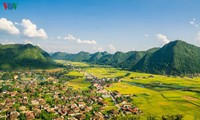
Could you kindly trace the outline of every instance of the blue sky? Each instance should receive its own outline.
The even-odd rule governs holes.
[[[80,51],[86,51],[90,52],[103,51],[105,50],[112,53],[117,51],[146,50],[153,47],[160,47],[169,42],[177,39],[181,39],[190,43],[200,46],[200,34],[199,30],[200,18],[200,0],[0,0],[2,4],[0,10],[0,43],[4,44],[19,43],[31,43],[35,45],[38,45],[45,50],[49,52],[61,51],[73,53],[76,53]],[[16,10],[4,10],[3,3],[18,3]],[[38,27],[33,27],[35,25]]]

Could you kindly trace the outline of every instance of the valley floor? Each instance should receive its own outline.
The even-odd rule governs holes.
[[[181,77],[157,75],[142,73],[133,72],[121,70],[114,68],[102,66],[95,65],[91,67],[91,65],[87,65],[83,63],[76,63],[73,65],[82,66],[86,66],[82,69],[88,73],[92,74],[97,77],[102,78],[116,78],[116,77],[120,78],[121,82],[113,83],[108,87],[106,89],[110,91],[117,91],[122,94],[127,95],[135,95],[132,98],[132,103],[140,109],[144,113],[140,115],[142,119],[146,119],[147,116],[152,115],[157,116],[159,119],[162,115],[167,114],[171,115],[178,114],[182,114],[185,120],[196,120],[200,119],[200,77],[193,77],[195,78],[187,77]]]
[[[91,119],[89,118],[109,119],[118,114],[123,116],[132,115],[138,117],[142,120],[146,120],[150,116],[154,118],[161,119],[165,115],[173,115],[182,114],[184,120],[196,120],[200,119],[200,77],[181,77],[157,75],[142,73],[132,72],[114,68],[107,66],[93,65],[84,63],[63,61],[59,60],[57,62],[67,66],[65,68],[61,68],[45,70],[25,71],[0,72],[0,76],[2,80],[0,80],[0,119],[9,118],[27,119],[28,117],[36,119],[54,119],[58,120],[67,119]]]

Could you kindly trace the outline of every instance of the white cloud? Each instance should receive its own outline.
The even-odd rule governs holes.
[[[98,47],[97,50],[101,52],[105,51],[103,47]]]
[[[200,42],[200,32],[199,30],[195,37],[196,42]]]
[[[28,40],[24,40],[24,43],[27,44],[32,44],[34,43]]]
[[[1,44],[4,44],[2,45],[14,44],[16,43],[13,42],[6,42]]]
[[[36,44],[36,46],[41,47],[40,44]]]
[[[190,21],[190,24],[193,25],[194,23],[194,21]]]
[[[7,40],[6,40],[2,43],[0,43],[4,45],[11,44],[16,44],[14,42]]]
[[[26,36],[34,38],[35,37],[45,39],[48,37],[45,31],[43,30],[45,29],[40,28],[42,29],[37,29],[37,26],[34,24],[28,19],[22,19],[22,23],[21,24],[24,28],[23,34]]]
[[[14,22],[15,25],[19,25],[19,23],[18,22]]]
[[[197,23],[195,18],[194,18],[190,21],[188,22],[193,26],[197,28],[199,26],[198,23]]]
[[[74,35],[69,34],[62,39],[67,40],[76,40],[76,37],[72,36]]]
[[[13,24],[14,23],[10,21],[5,18],[1,18],[0,21],[0,30],[3,30],[11,34],[20,34],[20,32],[18,28],[15,28],[17,27]]]
[[[154,36],[156,36],[158,40],[159,40],[164,44],[166,44],[170,42],[170,41],[165,35],[161,34],[157,34]]]
[[[149,35],[147,34],[144,35],[145,37],[149,37]]]
[[[85,40],[77,39],[77,43],[84,44],[96,44],[98,43],[94,40]]]
[[[62,37],[58,36],[57,35],[57,39],[62,39]]]
[[[90,44],[94,45],[98,43],[94,40],[83,40],[72,35],[73,34],[68,34],[62,39],[67,40],[71,40],[75,41],[80,44]],[[57,37],[58,39],[62,37]]]
[[[109,43],[108,48],[109,51],[114,53],[115,51],[116,53],[116,49],[111,43],[110,45]]]

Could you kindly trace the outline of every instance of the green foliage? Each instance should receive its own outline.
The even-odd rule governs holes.
[[[6,91],[10,90],[10,87],[7,85],[2,85],[1,89],[0,87],[0,92]]]
[[[126,75],[125,73],[125,77],[129,77],[127,76],[131,75],[131,73],[127,73]]]
[[[175,115],[164,115],[162,116],[162,120],[182,120],[183,119],[183,115],[179,114]]]
[[[52,58],[60,60],[67,60],[79,62],[84,61],[86,61],[90,59],[90,54],[88,52],[84,52],[82,51],[76,54],[70,54],[61,52],[57,52],[53,54],[52,53]]]
[[[156,116],[150,115],[151,116],[147,116],[147,120],[158,120]]]
[[[0,65],[0,69],[3,70],[19,69],[24,68],[30,69],[39,68],[47,68],[55,66],[55,65],[49,54],[44,51],[38,47],[34,46],[30,44],[23,45],[21,44],[14,44],[12,45],[0,45],[0,60],[1,58]]]
[[[90,119],[92,116],[93,115],[89,112],[86,112],[85,114],[86,116],[85,120],[90,120]]]
[[[43,119],[44,120],[51,120],[55,117],[53,115],[49,113],[44,110],[42,110],[39,118]]]
[[[110,118],[112,119],[109,120],[139,120],[140,119],[139,116],[134,115],[130,114],[126,115],[119,114],[121,115],[116,115]]]
[[[14,74],[13,73],[9,73],[7,72],[3,74],[1,79],[4,80],[12,80],[14,78]]]
[[[21,120],[26,120],[25,114],[24,113],[20,113],[19,117],[17,117]]]
[[[182,41],[178,40],[177,41],[169,42],[171,43],[167,44],[158,50],[152,53],[146,54],[132,69],[132,70],[158,74],[165,74],[178,75],[185,74],[183,75],[190,74],[200,73],[200,48]]]
[[[110,65],[114,67],[120,67],[128,69],[133,65],[140,59],[144,56],[145,52],[143,51],[132,51],[125,53],[121,52],[117,52],[114,54],[110,54],[106,52],[97,52],[93,54],[90,54],[86,52],[80,52],[77,54],[71,54],[60,52],[54,53],[51,57],[55,59],[66,60],[78,62],[84,62],[84,61],[89,63],[96,64],[106,65]]]
[[[161,48],[153,48],[146,51],[132,51],[125,53],[121,52],[117,52],[114,54],[109,54],[106,52],[99,52],[92,54],[90,54],[86,52],[80,52],[77,54],[59,53],[55,53],[51,56],[55,59],[61,59],[80,62],[86,62],[94,64],[108,65],[125,69],[136,71],[152,73],[157,74],[181,75],[186,75],[200,73],[200,48],[182,41],[178,40],[174,41],[167,44]]]
[[[134,52],[128,52],[127,55],[129,53],[130,55],[127,59],[123,61],[118,64],[118,67],[120,67],[124,69],[131,69],[143,56],[147,53],[144,51],[132,51]]]

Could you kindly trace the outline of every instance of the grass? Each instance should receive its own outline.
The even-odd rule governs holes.
[[[107,105],[110,106],[114,106],[114,104],[113,100],[109,97],[110,98],[104,98],[104,103],[105,101]]]
[[[67,75],[67,76],[71,76],[84,77],[85,76],[83,72],[74,71],[70,71]]]
[[[71,63],[74,67],[75,66],[88,67],[89,67],[89,64],[81,62],[70,62],[70,65]]]
[[[73,87],[73,89],[82,90],[87,90],[90,88],[88,88],[91,84],[91,83],[87,81],[86,82],[84,78],[76,78],[78,79],[73,79],[67,82],[68,85]]]
[[[71,71],[67,74],[65,75],[69,76],[73,76],[78,77],[76,79],[72,79],[68,81],[67,82],[68,85],[73,87],[74,89],[83,90],[88,90],[90,85],[91,85],[91,83],[87,81],[85,81],[85,76],[83,72],[73,71]]]
[[[89,73],[91,73],[100,78],[107,77],[116,77],[123,76],[128,73],[127,71],[123,71],[113,68],[106,68],[99,66],[100,67],[97,66],[93,68],[88,68],[85,70]]]

